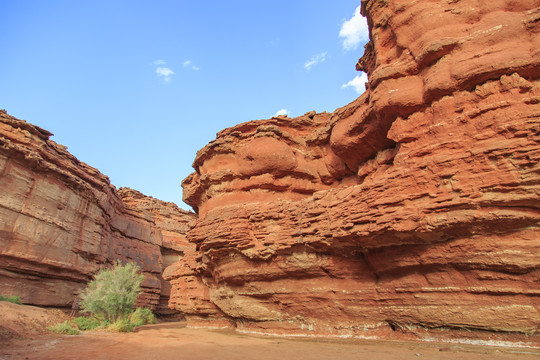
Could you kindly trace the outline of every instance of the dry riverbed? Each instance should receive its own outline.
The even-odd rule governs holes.
[[[394,360],[405,359],[484,359],[488,360],[509,359],[540,359],[540,349],[522,348],[507,348],[436,343],[401,342],[356,340],[337,340],[269,337],[238,334],[230,330],[187,329],[183,323],[164,323],[142,327],[133,333],[115,333],[99,331],[87,332],[74,336],[52,334],[36,335],[28,339],[11,339],[0,344],[0,359],[6,360],[19,359],[39,360],[78,359],[127,359],[131,360],[144,359],[187,359],[227,360],[232,359],[292,359],[296,360],[335,359],[341,360],[356,359],[390,359]]]
[[[165,323],[140,327],[134,333],[118,333],[102,331],[85,332],[74,336],[53,334],[46,328],[69,318],[62,311],[29,306],[23,306],[0,301],[0,360],[32,360],[97,359],[118,360],[157,359],[162,360],[173,359],[178,360],[203,359],[207,360],[252,359],[306,360],[331,359],[341,360],[356,359],[398,360],[403,359],[484,359],[488,360],[509,359],[540,359],[540,349],[463,345],[443,343],[431,343],[357,340],[338,340],[307,338],[292,338],[246,335],[237,333],[232,330],[215,330],[186,328],[185,323]]]

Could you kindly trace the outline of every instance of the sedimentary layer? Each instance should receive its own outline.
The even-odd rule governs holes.
[[[167,303],[169,291],[161,276],[164,267],[181,256],[186,224],[194,214],[179,209],[176,205],[156,200],[129,189],[116,190],[107,177],[79,160],[69,153],[66,148],[49,139],[52,134],[36,126],[8,115],[5,111],[0,111],[0,287],[3,295],[18,295],[24,303],[44,306],[65,307],[70,306],[84,286],[101,267],[110,265],[117,260],[136,262],[146,277],[143,283],[143,293],[139,299],[140,304],[155,309],[169,311],[162,303]]]
[[[195,172],[184,181],[184,198],[200,215],[187,234],[193,252],[167,269],[165,276],[173,283],[170,305],[194,320],[227,321],[245,331],[346,336],[364,336],[402,331],[426,335],[442,329],[468,329],[474,334],[537,334],[540,324],[540,25],[539,1],[452,1],[362,0],[362,13],[368,18],[370,40],[356,68],[368,73],[367,91],[358,99],[328,115],[311,112],[296,118],[279,117],[241,124],[218,133],[217,138],[198,153],[194,163]]]

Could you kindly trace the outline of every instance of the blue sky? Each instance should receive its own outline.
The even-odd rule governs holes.
[[[40,126],[54,133],[53,140],[66,146],[72,154],[110,177],[115,187],[129,186],[151,196],[189,208],[181,200],[181,180],[193,171],[191,165],[197,151],[213,139],[218,131],[245,121],[268,118],[281,111],[295,117],[311,110],[330,112],[354,100],[364,89],[365,75],[355,71],[355,63],[362,54],[367,35],[366,21],[358,13],[359,0],[277,0],[269,2],[249,0],[212,1],[164,1],[110,0],[79,1],[1,0],[0,7],[2,18],[0,25],[0,108],[5,108],[9,114]]]

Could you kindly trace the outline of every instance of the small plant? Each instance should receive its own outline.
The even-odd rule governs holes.
[[[0,301],[5,301],[10,302],[16,304],[22,305],[22,303],[20,301],[20,297],[18,296],[9,296],[0,295]]]
[[[135,327],[135,325],[131,323],[130,319],[126,317],[118,318],[115,322],[111,323],[108,327],[109,330],[117,332],[132,332]]]
[[[49,330],[54,332],[57,333],[71,335],[79,335],[79,331],[67,320],[62,323],[57,324],[48,328]]]
[[[141,291],[140,285],[144,279],[144,275],[138,273],[139,267],[133,263],[128,263],[123,266],[118,260],[112,269],[103,269],[98,272],[81,295],[83,312],[88,312],[92,313],[97,317],[103,318],[112,322],[116,322],[122,318],[126,318],[133,310],[134,305],[138,295]]]
[[[136,327],[136,326],[140,326],[148,324],[155,324],[156,320],[155,316],[152,312],[152,311],[146,308],[137,308],[130,316],[129,318],[131,323]]]
[[[96,274],[94,279],[90,282],[85,290],[80,294],[82,311],[92,313],[94,317],[80,317],[73,319],[80,330],[89,330],[105,326],[108,330],[120,332],[131,332],[135,327],[156,322],[154,314],[148,309],[142,308],[137,308],[134,312],[134,304],[141,290],[140,286],[145,276],[138,273],[139,269],[135,264],[131,263],[124,265],[117,261],[112,269],[102,269]]]
[[[104,323],[98,319],[93,317],[92,318],[88,317],[86,317],[80,316],[82,317],[77,317],[73,319],[73,322],[77,325],[78,329],[82,331],[93,330],[104,326]]]

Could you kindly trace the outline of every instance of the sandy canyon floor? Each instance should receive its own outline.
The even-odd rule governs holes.
[[[222,360],[233,359],[342,359],[449,359],[453,360],[466,359],[540,359],[540,349],[461,345],[455,344],[377,341],[359,340],[339,340],[267,337],[263,336],[242,335],[229,330],[215,330],[186,328],[184,323],[165,323],[138,328],[137,332],[125,334],[95,331],[73,336],[51,334],[35,336],[29,339],[13,339],[0,344],[0,360],[21,359],[97,359],[128,359],[132,360],[143,359],[187,359],[218,359]]]

